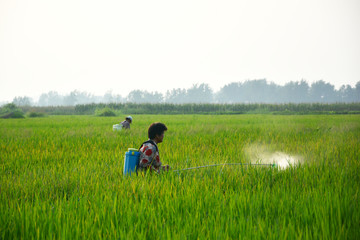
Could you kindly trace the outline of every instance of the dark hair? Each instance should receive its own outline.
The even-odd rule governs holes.
[[[149,128],[148,131],[148,135],[149,139],[153,139],[157,136],[155,135],[161,135],[165,130],[166,132],[167,128],[163,123],[158,122],[156,123],[152,123]]]

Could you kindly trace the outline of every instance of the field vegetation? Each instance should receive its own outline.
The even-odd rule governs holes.
[[[130,131],[112,131],[112,125],[121,122],[123,117],[69,116],[49,116],[45,118],[0,119],[0,239],[202,239],[360,239],[360,192],[360,115],[307,115],[303,116],[255,115],[180,115],[133,115],[134,120]],[[164,122],[168,128],[163,143],[159,144],[160,155],[163,163],[171,165],[172,170],[217,163],[255,163],[264,160],[253,156],[264,156],[250,153],[259,151],[278,152],[299,156],[300,163],[284,169],[255,166],[222,166],[154,175],[123,177],[124,155],[128,148],[138,148],[147,138],[147,128],[154,121]]]
[[[24,118],[24,115],[22,109],[21,109],[14,104],[12,103],[4,105],[0,109],[0,118],[6,119],[9,118]]]
[[[269,114],[292,115],[301,115],[326,114],[330,115],[337,114],[360,114],[360,103],[291,103],[277,104],[255,103],[214,104],[206,103],[189,103],[183,104],[161,103],[134,103],[129,102],[125,103],[104,103],[78,104],[74,106],[47,106],[43,107],[35,106],[22,106],[21,108],[23,112],[41,112],[50,115],[99,115],[103,112],[112,111],[118,116],[125,114],[163,114],[179,115],[186,114],[210,114],[215,115],[244,114]]]

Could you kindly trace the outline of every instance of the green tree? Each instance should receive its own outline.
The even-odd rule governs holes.
[[[334,88],[334,86],[329,83],[324,82],[323,80],[319,80],[319,81],[313,83],[309,91],[310,95],[310,100],[313,102],[318,102],[322,103],[327,102],[336,102],[336,94]]]
[[[191,88],[187,90],[186,97],[186,102],[189,103],[209,103],[213,102],[213,92],[209,85],[204,83],[203,83],[199,85],[198,84],[194,84]]]
[[[33,100],[29,97],[25,96],[23,97],[15,97],[12,102],[13,103],[18,106],[31,106],[33,102]]]

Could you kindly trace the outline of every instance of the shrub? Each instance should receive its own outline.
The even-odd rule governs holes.
[[[4,119],[9,118],[25,118],[23,113],[19,111],[17,111],[13,112],[7,113],[1,116],[1,118],[6,118]]]
[[[116,116],[115,112],[112,109],[108,108],[104,108],[102,109],[98,109],[95,111],[95,115],[100,116],[105,116],[107,117],[112,116]]]
[[[43,117],[46,115],[44,113],[38,112],[30,112],[29,114],[28,112],[28,117],[33,118],[39,117]]]
[[[1,109],[0,107],[0,117],[3,118],[24,118],[24,115],[21,109],[16,106],[16,105],[12,103],[4,105]]]

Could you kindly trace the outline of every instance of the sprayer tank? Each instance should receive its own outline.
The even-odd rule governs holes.
[[[125,153],[124,164],[124,169],[123,174],[125,175],[129,174],[130,175],[136,171],[136,168],[139,162],[140,152],[138,152],[138,150],[134,148],[129,148],[127,152]]]

